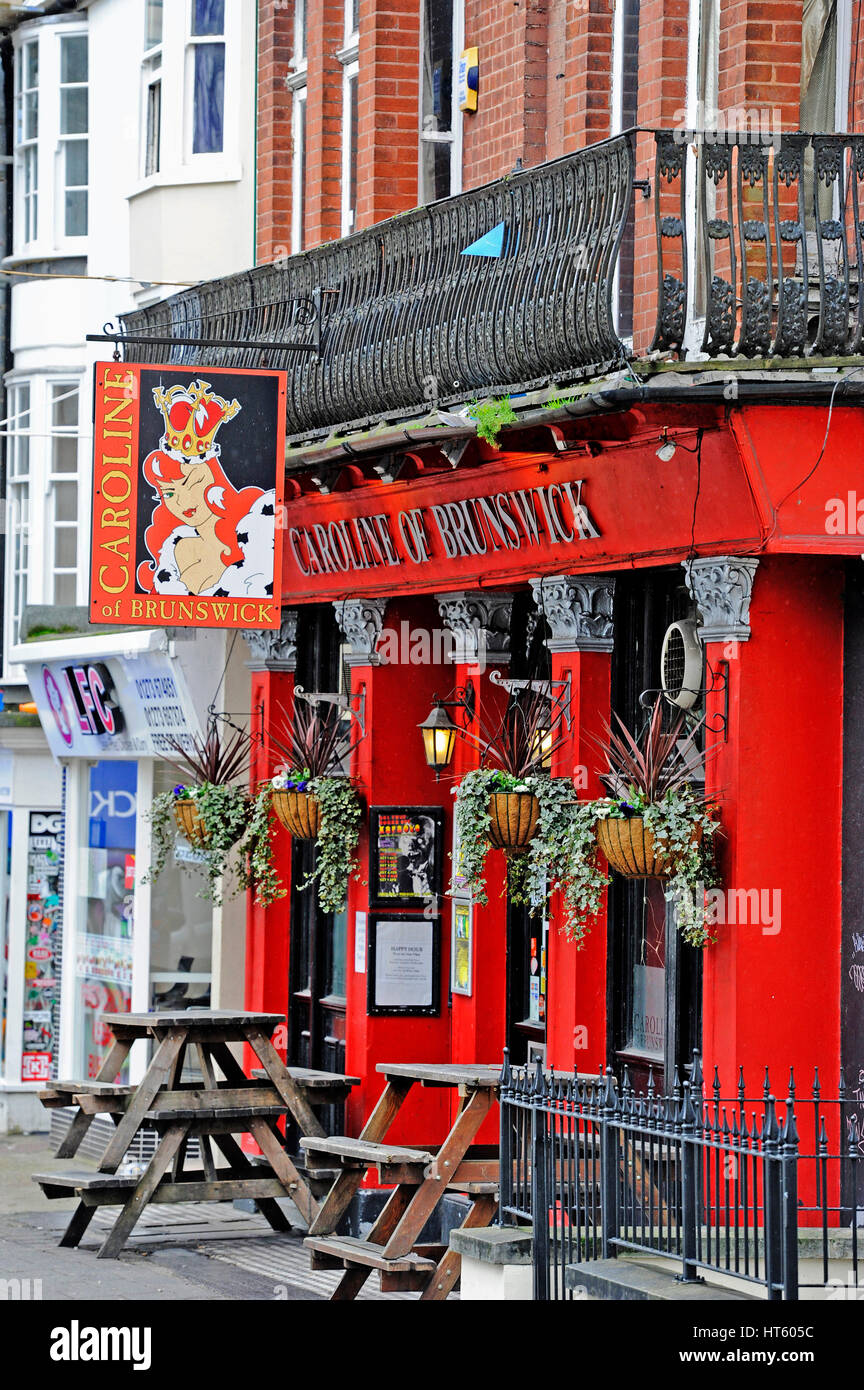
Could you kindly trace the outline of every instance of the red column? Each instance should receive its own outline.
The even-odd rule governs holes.
[[[445,807],[444,870],[446,878],[450,837],[450,791],[447,782],[438,783],[426,763],[418,724],[429,714],[434,694],[446,694],[450,677],[438,662],[411,658],[412,637],[419,632],[431,633],[437,622],[432,600],[392,600],[374,598],[339,602],[333,606],[347,643],[353,708],[362,711],[365,734],[353,756],[352,775],[365,807],[358,849],[360,876],[349,881],[348,903],[346,1071],[362,1078],[362,1084],[353,1090],[347,1113],[348,1132],[357,1133],[385,1085],[376,1064],[389,1061],[443,1061],[449,1057],[449,1017],[447,1005],[449,974],[449,920],[441,913],[441,974],[438,1016],[370,1016],[367,1009],[368,953],[356,960],[357,913],[367,914],[367,934],[371,923],[369,876],[369,807],[439,805]],[[388,1136],[409,1143],[437,1142],[447,1134],[447,1093],[433,1090],[416,1091],[404,1116],[399,1116]],[[396,636],[401,661],[377,654],[381,638],[392,633]],[[397,907],[383,911],[384,918],[404,915]]]
[[[550,630],[546,641],[551,653],[553,699],[563,701],[565,717],[558,735],[564,740],[553,755],[552,776],[574,778],[574,794],[587,799],[605,794],[596,774],[600,756],[592,739],[603,739],[602,721],[610,718],[611,680],[613,576],[575,576],[552,576],[532,581],[536,602]],[[606,1057],[607,920],[604,894],[603,907],[580,946],[564,934],[560,901],[552,901],[548,948],[547,1063],[562,1071],[595,1071]]]
[[[506,893],[506,859],[503,852],[490,850],[486,862],[487,905],[473,904],[473,975],[471,996],[454,995],[452,1001],[452,1060],[456,1063],[498,1063],[502,1058],[506,1032],[507,948]],[[512,593],[497,591],[470,591],[437,595],[438,605],[445,624],[454,637],[452,681],[459,688],[473,687],[475,718],[466,727],[478,739],[482,729],[497,730],[507,708],[507,689],[493,682],[493,675],[509,665]],[[480,753],[475,742],[458,738],[453,761],[453,789],[467,772],[479,767]],[[452,908],[448,900],[448,931]]]
[[[715,750],[707,765],[707,789],[718,799],[722,829],[718,852],[722,891],[716,898],[718,944],[705,948],[703,1044],[706,1071],[716,1063],[727,1095],[742,1064],[750,1088],[757,1089],[767,1065],[775,1088],[785,1089],[790,1065],[808,1083],[817,1064],[822,1075],[835,1078],[839,1062],[841,887],[841,810],[843,663],[842,567],[818,557],[761,557],[753,585],[757,560],[723,557],[695,560],[687,568],[689,586],[700,608],[709,672],[728,662],[728,728],[725,738],[720,727],[726,700],[721,688],[708,698],[709,743]]]
[[[271,776],[282,757],[271,738],[293,718],[294,670],[296,651],[296,610],[284,610],[281,631],[246,635],[252,654],[251,699],[253,742],[250,772],[253,786]],[[265,909],[248,898],[245,1005],[248,1010],[288,1014],[288,971],[290,934],[291,838],[283,828],[274,822],[274,849],[277,871],[287,894]],[[284,1030],[273,1040],[284,1056],[287,1039]]]

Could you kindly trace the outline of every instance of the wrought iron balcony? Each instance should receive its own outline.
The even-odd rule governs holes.
[[[129,358],[140,361],[280,368],[288,371],[288,435],[310,437],[344,426],[402,417],[490,393],[500,394],[596,376],[645,351],[767,357],[858,353],[864,333],[864,307],[857,283],[862,247],[859,195],[864,172],[864,136],[728,135],[631,131],[548,164],[512,174],[495,183],[407,213],[340,241],[188,290],[121,319]],[[653,143],[654,179],[642,189],[652,201],[632,197],[637,164],[650,163]]]

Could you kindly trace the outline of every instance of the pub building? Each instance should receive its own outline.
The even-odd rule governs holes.
[[[728,191],[728,242],[698,240],[674,214],[690,171],[682,146],[665,135],[618,138],[235,278],[217,281],[123,318],[127,361],[287,372],[285,471],[280,628],[246,632],[257,782],[283,762],[276,742],[299,694],[338,703],[357,743],[349,769],[364,806],[357,863],[343,911],[327,915],[301,886],[316,849],[275,828],[276,861],[288,894],[265,909],[248,904],[244,1006],[287,1016],[287,1061],[360,1076],[343,1122],[356,1135],[381,1090],[380,1061],[498,1062],[539,1058],[559,1072],[628,1068],[635,1082],[671,1083],[697,1050],[725,1078],[778,1073],[864,1076],[864,1015],[860,775],[864,761],[864,590],[858,468],[864,437],[859,324],[846,282],[829,281],[821,260],[791,261],[780,285],[769,262],[728,260],[739,233],[740,187],[754,175],[768,201],[787,198],[767,176],[768,149],[727,145],[716,207]],[[441,776],[428,762],[423,727],[441,701],[458,727],[494,726],[525,682],[541,682],[564,713],[549,772],[572,780],[575,796],[599,797],[603,726],[614,711],[636,734],[657,691],[676,691],[663,643],[673,626],[705,719],[706,793],[720,808],[714,943],[700,950],[684,942],[660,880],[613,880],[582,945],[567,939],[555,897],[533,912],[508,900],[506,854],[489,852],[486,905],[451,891],[454,789],[479,758],[476,743],[456,732]],[[441,884],[429,901],[381,881],[399,823],[428,826]],[[423,942],[404,996],[381,989],[382,941]],[[655,200],[630,204],[637,138],[656,145]],[[693,323],[684,264],[700,261],[705,352],[684,346]],[[444,1131],[444,1092],[427,1091],[425,1139]],[[794,186],[809,137],[782,137]],[[146,344],[147,335],[220,340],[216,349]],[[461,253],[504,223],[504,239],[486,258]],[[811,222],[801,198],[802,241],[841,233]],[[301,323],[312,351],[285,348],[288,323]],[[482,438],[483,401],[510,405]],[[850,137],[834,136],[835,172],[849,165]],[[536,211],[552,191],[561,217],[542,226]],[[720,310],[741,295],[745,273],[749,298],[737,316]],[[457,921],[461,970],[452,970]],[[574,236],[590,253],[568,257]],[[760,293],[764,322],[748,310]]]

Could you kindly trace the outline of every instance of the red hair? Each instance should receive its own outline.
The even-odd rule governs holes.
[[[263,494],[263,488],[247,487],[238,491],[231,485],[215,454],[200,460],[188,460],[193,464],[205,463],[214,477],[204,492],[205,502],[217,519],[215,534],[225,547],[222,553],[225,567],[242,559],[243,555],[237,540],[237,526]],[[153,510],[150,523],[145,533],[145,544],[154,561],[144,562],[138,567],[137,580],[140,588],[149,592],[154,589],[154,580],[163,545],[173,530],[183,523],[169,511],[162,498],[161,485],[182,479],[181,460],[158,448],[149,454],[142,465],[145,477],[156,491],[158,503]],[[218,505],[211,493],[216,489],[222,490]]]

